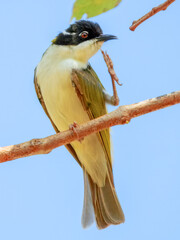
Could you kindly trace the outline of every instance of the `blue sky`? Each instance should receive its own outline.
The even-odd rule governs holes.
[[[40,155],[8,162],[0,165],[0,239],[7,240],[16,239],[20,240],[73,239],[77,240],[86,239],[114,239],[129,240],[133,239],[144,240],[155,239],[180,239],[180,203],[180,108],[180,104],[132,120],[128,125],[113,127],[111,131],[113,146],[114,170],[115,183],[118,195],[126,217],[125,223],[117,226],[112,226],[104,230],[98,231],[95,225],[84,231],[81,226],[81,216],[83,200],[83,178],[81,169],[63,146],[47,155]],[[0,15],[1,28],[0,47],[1,90],[0,99],[1,108],[0,127],[0,146],[4,146],[19,143],[35,138],[39,138],[54,134],[54,130],[39,103],[36,96],[33,83],[33,76],[35,67],[54,36],[68,27],[74,1],[50,0],[24,1],[18,0],[9,2],[1,0]],[[180,85],[180,73],[179,69],[180,57],[180,38],[179,27],[180,17],[179,13],[180,5],[179,0],[172,4],[167,10],[158,14],[138,27],[134,33],[129,30],[132,21],[142,16],[154,6],[164,1],[138,1],[124,1],[115,9],[91,19],[98,22],[105,33],[117,35],[119,40],[105,43],[102,50],[107,50],[113,60],[115,69],[123,86],[118,88],[121,104],[130,104],[178,90]],[[108,91],[112,92],[111,82],[104,62],[101,53],[97,53],[90,61]],[[110,112],[116,108],[109,107]]]

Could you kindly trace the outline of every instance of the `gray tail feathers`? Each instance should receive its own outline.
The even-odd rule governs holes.
[[[87,172],[86,174],[85,170],[83,171],[84,177],[84,198],[83,209],[81,221],[83,228],[87,228],[93,224],[94,220],[94,214],[92,202],[91,192],[89,184]]]
[[[105,183],[105,187],[99,187],[94,183],[89,175],[84,171],[84,179],[85,185],[84,198],[84,202],[82,218],[82,224],[84,228],[88,227],[89,226],[93,223],[94,215],[95,215],[96,222],[99,229],[103,229],[107,227],[112,224],[114,225],[122,223],[125,221],[124,213],[123,212],[116,193],[113,181],[113,176],[108,172]]]

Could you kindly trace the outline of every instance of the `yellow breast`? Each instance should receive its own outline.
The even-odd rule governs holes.
[[[58,129],[58,130],[62,131],[67,130],[74,121],[79,124],[89,121],[89,118],[87,113],[84,109],[76,93],[75,89],[72,84],[71,79],[71,72],[72,68],[85,67],[83,63],[79,63],[75,60],[71,59],[62,60],[55,56],[50,57],[46,56],[46,59],[42,59],[37,68],[36,74],[38,83],[40,87],[43,98],[48,112],[52,120]],[[77,141],[72,142],[71,144],[76,152],[78,157],[80,161],[92,178],[99,186],[103,186],[105,181],[106,173],[107,169],[106,164],[106,159],[104,151],[98,138],[96,134],[92,134],[84,139],[81,143]]]

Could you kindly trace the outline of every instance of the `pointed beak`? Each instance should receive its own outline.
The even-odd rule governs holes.
[[[110,40],[117,39],[117,37],[113,35],[106,34],[102,34],[96,38],[98,42],[99,41],[105,41],[103,42]]]

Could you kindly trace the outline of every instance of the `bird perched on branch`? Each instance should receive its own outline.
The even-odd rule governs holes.
[[[110,40],[117,38],[112,35],[107,35],[103,33],[99,25],[90,21],[82,20],[72,24],[63,32],[58,35],[43,55],[41,60],[35,70],[35,75],[34,79],[36,92],[42,106],[50,120],[56,132],[67,130],[70,126],[75,132],[78,125],[98,117],[107,113],[105,104],[109,103],[113,105],[117,105],[117,99],[116,90],[113,97],[107,94],[98,77],[88,62],[88,61],[101,47],[104,42]],[[124,222],[124,215],[115,191],[112,168],[112,162],[110,144],[110,136],[109,129],[93,134],[86,137],[81,141],[76,140],[65,146],[68,150],[81,166],[84,174],[84,202],[82,218],[82,224],[84,228],[89,226],[93,221],[95,216],[96,222],[99,229],[103,229],[112,224],[119,224]]]

